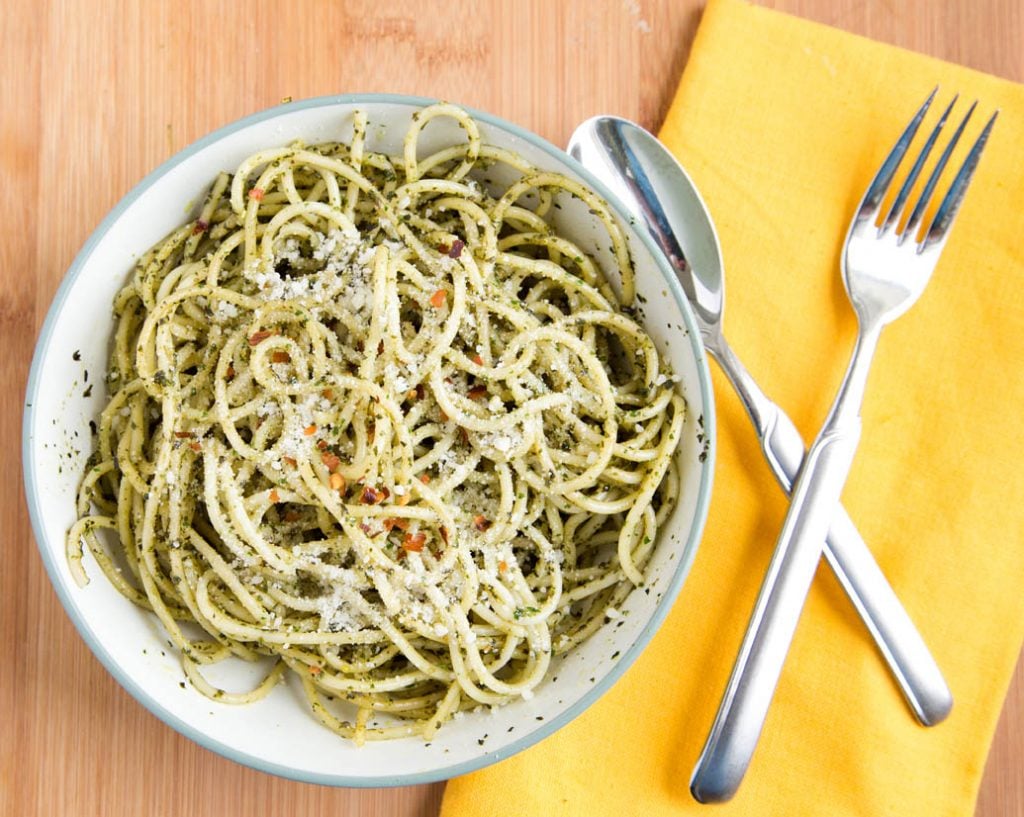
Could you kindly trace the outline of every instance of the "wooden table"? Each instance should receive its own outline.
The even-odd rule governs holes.
[[[180,0],[169,2],[4,0],[0,21],[0,177],[7,204],[0,231],[0,449],[10,453],[0,464],[7,491],[0,503],[5,559],[0,575],[0,642],[7,652],[0,668],[0,815],[172,815],[274,814],[436,815],[443,786],[363,791],[334,790],[275,779],[219,758],[166,728],[125,693],[90,654],[59,605],[37,557],[22,492],[20,463],[21,403],[36,332],[66,267],[101,217],[139,178],[172,153],[216,127],[289,97],[372,90],[441,96],[494,112],[563,145],[574,124],[595,113],[616,112],[655,128],[665,113],[699,21],[701,0],[606,0],[491,2],[418,0],[414,14],[387,0],[255,2]],[[1018,0],[768,0],[768,5],[1019,81],[1024,80],[1024,9]],[[986,771],[977,813],[986,817],[1024,816],[1024,663],[1016,674]],[[579,55],[602,55],[595,64]]]

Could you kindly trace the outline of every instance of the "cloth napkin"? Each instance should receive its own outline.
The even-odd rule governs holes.
[[[832,815],[970,815],[999,713],[1024,635],[1024,86],[733,0],[712,0],[703,16],[687,67],[660,135],[692,175],[716,220],[725,260],[727,287],[726,335],[769,396],[783,405],[809,442],[824,419],[852,350],[857,325],[840,280],[839,257],[850,216],[875,171],[910,117],[937,83],[943,106],[955,93],[981,102],[964,140],[969,146],[992,110],[1001,115],[931,284],[911,311],[885,330],[868,384],[861,444],[843,502],[941,665],[956,699],[950,718],[930,730],[916,724],[861,622],[826,565],[819,569],[753,763],[735,799],[721,806],[701,806],[690,798],[688,782],[720,699],[787,507],[738,400],[714,365],[719,449],[710,515],[695,563],[672,612],[640,659],[606,695],[574,722],[531,749],[489,768],[449,782],[442,817],[529,815]]]

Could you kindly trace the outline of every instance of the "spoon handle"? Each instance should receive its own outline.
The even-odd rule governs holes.
[[[868,629],[914,714],[922,725],[933,726],[946,718],[952,708],[952,695],[940,669],[918,630],[848,515],[840,504],[832,519],[823,554]],[[765,395],[723,338],[705,338],[709,350],[716,358],[740,397],[756,427],[764,454],[784,491],[789,494],[806,455],[803,438],[784,410]]]

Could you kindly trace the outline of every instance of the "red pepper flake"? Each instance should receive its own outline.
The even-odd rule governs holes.
[[[317,424],[311,424],[305,428],[303,432],[305,436],[312,436],[316,434],[318,429]]]
[[[442,526],[439,529],[440,536],[446,546],[449,542],[449,535],[446,527]]]
[[[440,309],[445,304],[447,295],[446,291],[443,289],[438,289],[429,299],[430,304],[435,308]]]
[[[297,461],[294,457],[287,456],[282,457],[283,461],[292,467],[297,467]]]
[[[360,502],[363,504],[377,504],[382,501],[384,497],[381,492],[370,486],[364,486],[360,498]]]
[[[194,235],[200,235],[204,233],[209,227],[209,223],[201,219],[198,219],[195,224],[192,233]]]
[[[194,436],[193,432],[181,431],[174,432],[174,436],[179,439],[186,439],[193,438]]]
[[[383,520],[385,530],[390,531],[396,528],[405,532],[408,528],[409,520],[395,517],[390,517]]]
[[[470,389],[467,395],[471,400],[482,400],[488,393],[486,386],[477,386]]]
[[[465,245],[463,241],[456,239],[447,253],[448,257],[455,259],[459,258]]]
[[[321,456],[322,463],[332,472],[340,466],[340,458],[330,452],[324,452]]]
[[[437,244],[437,250],[444,255],[448,255],[451,251],[451,245],[445,243]]]
[[[439,417],[441,422],[446,423],[451,419],[447,415],[443,410],[439,412]]]
[[[191,450],[198,453],[203,449],[200,443],[195,441],[191,443],[190,442],[189,446]]]
[[[263,341],[275,334],[275,330],[261,330],[256,332],[248,338],[249,345],[253,348]]]
[[[333,389],[327,388],[322,391],[322,397],[329,400],[333,398],[334,394]]]
[[[503,560],[498,562],[498,569],[500,573],[506,573],[508,570],[508,564]]]
[[[234,369],[233,365],[229,364],[226,371],[226,378],[229,380],[233,379],[236,375],[235,369]]]
[[[367,428],[367,432],[368,442],[373,442],[375,438],[375,423],[370,423]]]
[[[255,187],[250,190],[248,194],[249,198],[258,201],[260,201],[264,198],[265,192],[262,188]]]
[[[286,522],[294,522],[299,520],[300,516],[298,511],[293,510],[289,510],[283,514],[283,520]]]
[[[291,358],[289,353],[282,351],[276,351],[271,354],[271,359],[273,363],[287,363],[291,361]]]
[[[346,481],[340,473],[332,473],[330,476],[330,487],[338,492],[343,493],[346,491],[347,487]]]
[[[480,532],[484,532],[490,528],[492,524],[492,522],[482,515],[478,515],[474,517],[473,523],[475,528]]]
[[[309,673],[314,676],[318,675],[322,673],[322,668],[318,666],[311,666],[309,669]]]
[[[469,445],[469,437],[468,430],[464,427],[459,427],[460,438],[465,445]]]
[[[484,362],[481,356],[478,354],[472,358],[473,362],[479,366],[483,366]]]
[[[429,484],[431,480],[429,474],[421,474],[418,479],[424,484]]]
[[[317,448],[321,451],[325,451],[327,448],[327,442],[323,439],[319,439],[316,444]]]
[[[279,492],[275,489],[271,489],[268,497],[270,502],[277,504],[280,500]]]
[[[426,537],[424,533],[406,533],[403,539],[402,547],[405,551],[414,552],[421,552],[426,541]]]

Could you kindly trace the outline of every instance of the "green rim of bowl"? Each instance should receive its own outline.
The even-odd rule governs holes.
[[[71,289],[100,240],[149,187],[195,153],[238,130],[291,111],[341,105],[393,104],[420,108],[437,102],[430,98],[388,94],[345,94],[317,97],[272,107],[235,121],[194,142],[149,173],[106,216],[75,257],[53,299],[37,340],[27,386],[23,417],[22,450],[25,490],[33,531],[49,578],[64,608],[90,649],[116,680],[142,705],[173,729],[206,748],[243,765],[284,778],[323,785],[359,788],[417,785],[449,779],[486,767],[534,745],[574,719],[606,692],[631,665],[649,642],[671,609],[693,561],[708,513],[715,456],[715,415],[709,370],[698,328],[682,288],[664,256],[644,230],[632,231],[654,258],[684,318],[687,338],[697,362],[699,386],[704,408],[704,431],[710,443],[701,473],[696,511],[681,557],[654,612],[639,635],[598,684],[558,716],[508,746],[469,760],[426,772],[375,777],[317,773],[273,763],[234,748],[189,725],[170,712],[122,670],[81,615],[62,577],[55,551],[43,546],[42,509],[36,488],[37,478],[31,444],[39,382],[55,322]],[[630,213],[616,197],[580,163],[545,139],[493,115],[465,107],[474,118],[519,137],[572,168],[609,203],[623,223],[630,224]]]

